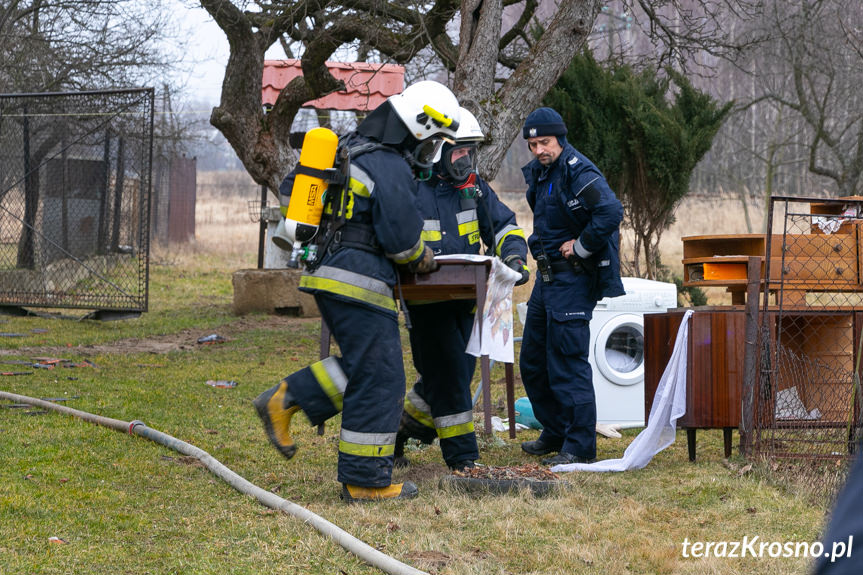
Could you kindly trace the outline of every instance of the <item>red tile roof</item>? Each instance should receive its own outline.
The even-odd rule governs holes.
[[[347,90],[330,94],[322,98],[308,102],[303,106],[318,109],[368,111],[374,109],[390,96],[401,92],[404,88],[404,67],[391,64],[374,64],[362,62],[327,62],[328,69],[335,78],[343,80]],[[262,97],[263,104],[274,104],[279,93],[294,77],[302,75],[300,60],[268,60],[264,62]]]

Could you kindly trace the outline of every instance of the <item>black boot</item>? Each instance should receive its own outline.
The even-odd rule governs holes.
[[[546,455],[560,450],[562,446],[562,441],[553,443],[544,441],[541,439],[530,441],[526,441],[521,443],[522,450],[532,455],[538,455],[536,456]]]
[[[463,460],[455,463],[449,466],[450,470],[453,471],[463,472],[469,469],[472,469],[476,467],[474,460]]]
[[[411,464],[404,454],[404,447],[407,440],[411,438],[417,439],[423,444],[431,444],[437,436],[436,429],[424,425],[418,421],[407,412],[403,411],[398,432],[396,438],[394,450],[394,467],[407,467]]]
[[[399,430],[396,437],[394,451],[394,467],[401,468],[409,467],[410,461],[404,456],[404,447],[408,437]]]

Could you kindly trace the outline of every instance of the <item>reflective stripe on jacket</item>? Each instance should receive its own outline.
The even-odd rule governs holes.
[[[430,180],[418,184],[417,204],[424,220],[422,236],[436,254],[479,254],[483,244],[492,248],[495,254],[504,259],[511,255],[517,255],[526,261],[527,251],[524,231],[517,225],[514,213],[500,200],[490,186],[482,178],[477,178],[477,184],[483,197],[461,198],[461,192],[436,174]]]
[[[393,264],[407,265],[422,257],[425,245],[421,236],[423,222],[414,203],[416,184],[409,166],[399,154],[388,148],[380,148],[359,155],[351,159],[349,184],[344,201],[334,209],[340,210],[344,204],[344,216],[347,222],[361,224],[371,228],[382,253],[335,243],[327,253],[319,254],[321,265],[312,273],[304,272],[300,282],[300,290],[308,292],[327,292],[341,299],[369,306],[386,313],[397,314],[392,288],[396,282],[396,270]],[[370,140],[352,133],[344,145],[355,146]],[[279,190],[288,189],[289,176]]]

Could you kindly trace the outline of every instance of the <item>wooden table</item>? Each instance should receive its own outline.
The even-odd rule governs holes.
[[[491,265],[490,261],[475,261],[459,259],[439,261],[440,266],[437,271],[427,274],[412,274],[402,271],[400,278],[402,295],[405,300],[449,300],[476,299],[476,319],[481,322],[487,288],[487,279]],[[482,355],[480,359],[484,417],[484,435],[492,434],[491,416],[490,363],[488,355]],[[507,413],[509,420],[509,437],[515,439],[514,380],[513,363],[505,363],[506,395]],[[330,356],[330,332],[322,318],[321,327],[320,354],[321,359]],[[396,286],[396,298],[400,294]]]

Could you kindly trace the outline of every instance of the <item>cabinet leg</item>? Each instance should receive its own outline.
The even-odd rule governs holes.
[[[723,428],[724,450],[724,454],[726,459],[730,458],[732,451],[732,438],[733,428],[725,427],[727,428]]]
[[[692,462],[694,462],[696,458],[696,429],[686,429],[687,437],[687,443],[689,459]]]

